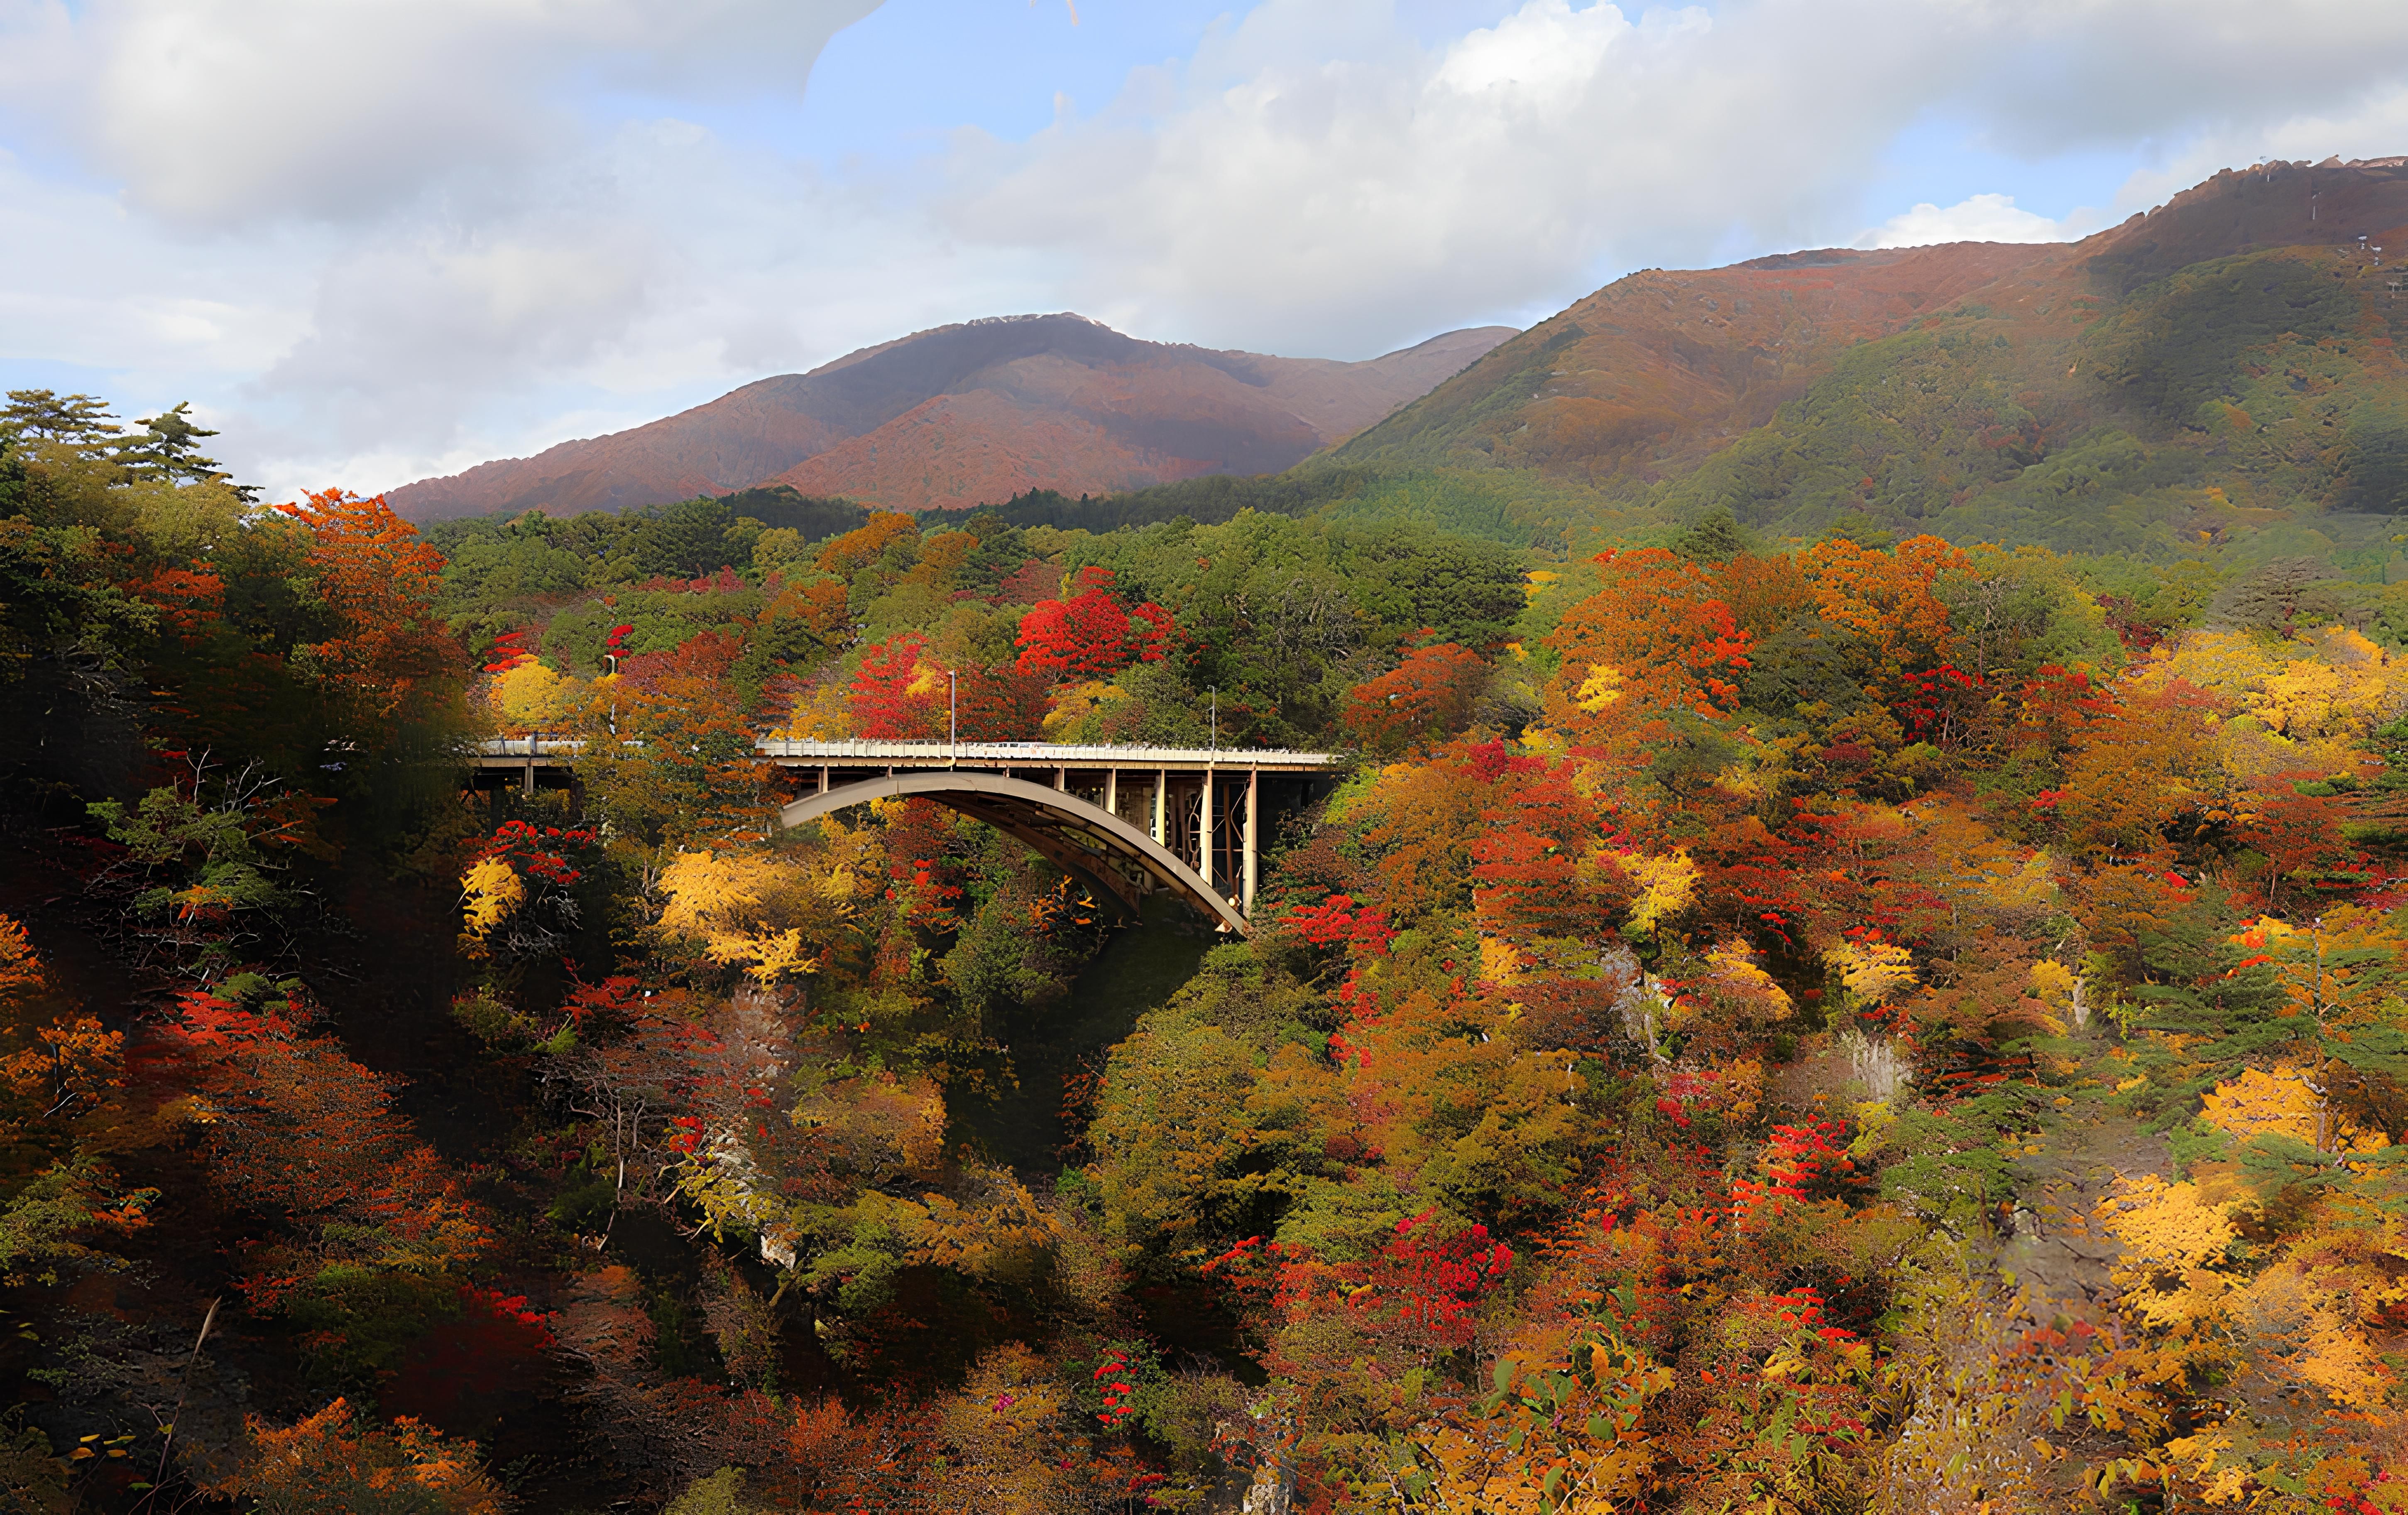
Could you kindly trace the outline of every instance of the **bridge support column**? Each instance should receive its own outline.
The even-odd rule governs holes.
[[[1153,801],[1152,839],[1159,844],[1167,844],[1168,838],[1167,822],[1167,769],[1160,769],[1156,772]]]
[[[528,797],[534,796],[537,789],[536,767],[538,743],[538,736],[531,732],[527,739],[527,757],[523,773],[523,793]]]
[[[830,791],[830,770],[828,766],[823,764],[818,771],[818,793],[824,794]]]
[[[1153,885],[1172,890],[1225,930],[1243,936],[1250,927],[1228,896],[1204,883],[1184,859],[1184,849],[1172,849],[1152,840],[1128,822],[1108,815],[1083,798],[1039,784],[985,772],[939,770],[922,773],[856,782],[787,804],[778,813],[781,825],[797,827],[846,807],[882,799],[921,796],[992,826],[1022,841],[1066,873],[1095,890],[1098,904],[1125,919],[1138,916],[1141,888],[1126,870],[1140,869]]]
[[[1118,769],[1112,768],[1105,770],[1103,808],[1107,814],[1115,816],[1119,816],[1117,787]]]
[[[1214,813],[1214,772],[1209,765],[1203,774],[1199,817],[1198,856],[1197,872],[1209,887],[1221,888],[1223,884],[1216,879],[1213,856],[1217,836]]]
[[[1240,911],[1251,921],[1258,878],[1259,768],[1249,771],[1245,801],[1245,811],[1242,842],[1242,866]]]

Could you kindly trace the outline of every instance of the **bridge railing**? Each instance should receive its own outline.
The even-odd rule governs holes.
[[[874,738],[805,739],[764,737],[755,747],[765,757],[799,765],[861,766],[952,764],[1038,768],[1060,766],[1192,769],[1217,767],[1315,772],[1333,770],[1344,760],[1337,755],[1283,749],[1181,747],[1142,744],[1082,744],[1033,742],[957,742]]]

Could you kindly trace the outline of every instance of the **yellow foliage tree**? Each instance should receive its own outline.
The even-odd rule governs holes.
[[[906,1244],[906,1260],[913,1264],[946,1267],[976,1278],[1028,1282],[1063,1238],[1060,1224],[1024,1186],[1001,1170],[971,1171],[964,1176],[965,1198],[926,1193],[916,1203],[867,1192],[861,1203],[882,1207]]]
[[[852,719],[847,689],[842,683],[828,682],[798,695],[782,735],[795,740],[837,740],[852,735]]]
[[[1426,1479],[1428,1508],[1465,1515],[1559,1515],[1626,1508],[1643,1501],[1658,1456],[1641,1424],[1648,1404],[1675,1384],[1675,1374],[1600,1316],[1526,1323],[1500,1350],[1492,1392],[1476,1403],[1448,1402],[1445,1413],[1417,1429],[1412,1442]]]
[[[514,734],[527,731],[562,730],[574,727],[591,699],[592,686],[584,680],[557,671],[539,661],[529,658],[494,676],[487,698],[506,731]]]
[[[2286,1002],[2282,1017],[2292,1029],[2300,1073],[2317,1101],[2313,1147],[2323,1152],[2337,1151],[2340,1117],[2334,1098],[2343,1088],[2364,1089],[2372,1078],[2394,1078],[2401,1071],[2396,1046],[2408,1018],[2408,940],[2394,918],[2360,906],[2342,905],[2304,927],[2261,916],[2233,941],[2254,954],[2244,964],[2270,963]]]
[[[2200,1338],[2221,1311],[2238,1265],[2229,1250],[2241,1234],[2232,1218],[2242,1197],[2227,1185],[2210,1191],[2195,1181],[2171,1182],[2153,1175],[2123,1179],[2100,1205],[2100,1220],[2122,1243],[2122,1253],[2110,1270],[2128,1305],[2144,1323]]]
[[[1755,950],[1744,941],[1734,936],[1716,945],[1704,957],[1705,973],[1696,982],[1697,988],[1750,1023],[1783,1021],[1794,1014],[1794,1003],[1775,980],[1759,965]]]
[[[2224,778],[2211,738],[2215,714],[2197,692],[2179,685],[2120,704],[2107,718],[2092,722],[2080,733],[2066,764],[2066,782],[2054,808],[2074,855],[2093,866],[2112,859],[2145,855],[2161,846],[2168,825],[2181,815],[2206,810],[2224,790]]]
[[[2245,1069],[2237,1078],[2222,1082],[2203,1096],[2201,1118],[2213,1125],[2243,1140],[2263,1133],[2280,1134],[2314,1147],[2326,1140],[2327,1102],[2314,1082],[2300,1070],[2286,1066],[2272,1070]],[[2329,1134],[2333,1151],[2372,1152],[2390,1144],[2382,1133],[2365,1131],[2344,1118],[2334,1125]]]
[[[2247,1336],[2251,1375],[2280,1389],[2297,1386],[2321,1397],[2339,1410],[2363,1412],[2380,1406],[2398,1378],[2383,1361],[2387,1341],[2379,1342],[2369,1326],[2408,1300],[2408,1287],[2400,1271],[2408,1264],[2396,1225],[2386,1236],[2328,1232],[2303,1237],[2231,1296],[2231,1312]]]
[[[1042,732],[1047,741],[1070,742],[1084,740],[1095,734],[1094,724],[1099,715],[1125,699],[1124,690],[1108,679],[1095,679],[1067,685],[1054,691],[1042,722]]]
[[[1881,1005],[1892,1003],[1899,996],[1917,987],[1918,980],[1909,951],[1903,946],[1869,938],[1842,942],[1825,953],[1826,960],[1840,969],[1845,988],[1868,1005]]]
[[[844,941],[858,902],[876,887],[867,878],[874,841],[867,832],[823,821],[830,844],[813,854],[702,849],[676,854],[663,871],[659,884],[667,900],[657,925],[665,934],[699,941],[710,960],[741,968],[766,984],[816,972],[824,954]]]
[[[942,1090],[925,1075],[904,1079],[882,1070],[822,1087],[802,1097],[791,1113],[794,1125],[811,1133],[816,1148],[835,1170],[865,1186],[883,1185],[906,1176],[934,1177],[941,1163],[946,1110]]]
[[[2243,779],[2305,768],[2335,772],[2354,768],[2359,758],[2355,744],[2370,731],[2408,711],[2408,666],[2348,627],[2330,627],[2274,646],[2242,632],[2186,632],[2169,655],[2147,665],[2142,686],[2160,689],[2178,680],[2213,693],[2231,714],[2216,729],[2215,751],[2227,772]]]
[[[1025,1348],[1013,1343],[995,1349],[978,1363],[960,1392],[944,1402],[938,1413],[939,1433],[949,1453],[929,1474],[936,1508],[993,1512],[996,1515],[1047,1515],[1083,1504],[1068,1451],[1069,1396],[1049,1374],[1042,1361]]]
[[[2196,1483],[2207,1503],[2232,1502],[2271,1458],[2295,1463],[2315,1438],[2270,1446],[2249,1434],[2252,1422],[2297,1422],[2302,1409],[2326,1418],[2329,1429],[2367,1445],[2408,1429],[2389,1404],[2400,1377],[2385,1358],[2390,1320],[2408,1300],[2408,1224],[2383,1205],[2392,1180],[2368,1177],[2316,1200],[2271,1242],[2237,1247],[2252,1197],[2220,1173],[2181,1184],[2152,1177],[2124,1180],[2101,1208],[2103,1220],[2124,1247],[2110,1269],[2125,1311],[2158,1341],[2168,1386],[2220,1384],[2217,1398],[2194,1408],[2193,1421],[2213,1427],[2165,1445],[2155,1477]],[[2243,1113],[2250,1097],[2243,1090],[2222,1102],[2220,1112],[2236,1120],[2299,1121],[2305,1114],[2297,1096],[2264,1095],[2277,1109]]]
[[[2028,913],[2049,908],[2057,894],[2049,853],[2020,845],[1999,836],[1986,823],[1959,805],[1937,799],[1917,800],[1911,814],[1912,832],[1921,856],[1929,860],[1931,886],[1957,911],[1994,916]]]
[[[523,904],[527,894],[524,881],[507,861],[499,858],[484,858],[478,860],[462,873],[464,944],[471,956],[482,956],[492,933]]]
[[[1627,921],[1639,931],[1652,933],[1666,920],[1678,916],[1694,902],[1699,871],[1684,849],[1664,857],[1634,852],[1615,852],[1607,855],[1612,866],[1618,869],[1639,890],[1627,910]]]
[[[2028,979],[2033,993],[2046,1009],[2055,1025],[2051,1033],[2062,1034],[2065,1024],[2082,1025],[2087,1021],[2087,1008],[2084,1003],[2084,981],[2070,968],[2052,959],[2041,959],[2032,963],[2028,973]]]

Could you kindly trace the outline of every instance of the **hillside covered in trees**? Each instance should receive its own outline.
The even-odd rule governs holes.
[[[2163,558],[2199,543],[2264,533],[2273,553],[2333,552],[2382,564],[2408,491],[2395,456],[2408,415],[2408,382],[2393,346],[2408,264],[2408,159],[2266,165],[2224,173],[2120,225],[2072,244],[1963,243],[1876,252],[1833,250],[1773,256],[1713,270],[1646,270],[1619,281],[1500,346],[1422,399],[1333,450],[1334,462],[1392,473],[1420,470],[1489,495],[1528,493],[1535,483],[1584,492],[1590,515],[1682,522],[1718,505],[1774,535],[1879,529]]]
[[[2386,563],[2379,473],[2390,376],[2368,245],[2134,271],[2045,361],[2106,361],[2168,419],[2087,506],[2003,507],[2075,446],[2045,418],[1933,473],[2022,372],[1971,309],[1838,351],[1828,373],[1678,478],[1625,483],[1443,455],[1077,500],[1039,493],[919,517],[782,489],[617,512],[410,524],[341,489],[268,503],[231,482],[180,411],[123,424],[90,397],[13,392],[0,421],[0,1499],[23,1510],[1450,1512],[2401,1511],[2408,1493],[2408,599]],[[760,737],[942,736],[954,686],[966,738],[1191,744],[1339,752],[1340,782],[1272,838],[1249,933],[1222,933],[1162,895],[1128,928],[1016,841],[918,799],[782,830],[772,816],[802,782],[756,757]],[[573,786],[480,786],[467,743],[535,733],[584,739]]]

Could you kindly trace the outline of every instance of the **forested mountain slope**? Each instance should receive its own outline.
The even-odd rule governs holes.
[[[559,513],[660,503],[780,481],[812,495],[839,495],[891,509],[910,510],[996,502],[1032,488],[1096,495],[1214,472],[1274,472],[1375,421],[1512,334],[1501,326],[1455,331],[1364,363],[1296,359],[1141,341],[1074,314],[991,319],[940,327],[849,354],[808,373],[763,379],[703,406],[621,433],[557,445],[532,458],[500,460],[394,491],[391,502],[403,516],[421,521],[533,508]]]
[[[978,512],[925,519],[786,498],[777,526],[714,499],[631,513],[449,522],[422,538],[380,502],[330,493],[263,511],[194,457],[162,464],[76,402],[26,391],[0,413],[0,709],[36,736],[0,759],[0,1373],[15,1405],[0,1467],[29,1509],[877,1511],[1493,1511],[2382,1510],[2408,1467],[2401,1280],[2408,1275],[2408,682],[2399,589],[2317,603],[2253,573],[2218,612],[2219,548],[2182,565],[1839,537],[1754,553],[1719,516],[1676,541],[1567,560],[1408,525],[1253,513],[1083,531]],[[812,780],[757,761],[757,735],[942,739],[990,739],[1347,747],[1362,757],[1317,805],[1275,817],[1249,933],[1218,938],[1160,900],[1128,931],[1017,840],[916,798],[782,831],[769,818]],[[580,737],[575,786],[485,786],[444,759],[464,733]]]
[[[1942,297],[1917,254],[1865,260],[1847,296],[1898,329],[1842,342],[1800,316],[1806,372],[1762,421],[1642,487],[1444,454],[918,517],[772,488],[623,512],[409,523],[340,490],[266,506],[231,483],[176,411],[122,428],[93,397],[12,391],[0,411],[0,1509],[327,1512],[1495,1515],[1921,1515],[1932,1511],[2401,1515],[2408,1484],[2408,583],[2332,580],[2328,527],[2382,518],[2388,278],[2349,245],[2251,244],[2235,184],[2085,272],[2115,287],[2007,315],[2018,273]],[[1218,744],[1234,782],[1251,748],[1305,745],[1346,755],[1322,792],[1262,805],[1259,887],[1241,934],[1155,896],[1129,927],[1022,841],[917,795],[781,827],[818,775],[762,762],[760,737],[939,740]],[[2141,554],[1956,544],[1872,518],[1982,526],[2141,537]],[[574,738],[573,784],[472,770],[473,736]],[[1852,447],[1973,481],[1884,492]],[[2050,394],[2112,397],[2113,418],[2058,437]]]
[[[1808,536],[1845,517],[1862,529],[1935,529],[1954,541],[2033,541],[2071,549],[2157,551],[2325,512],[2390,512],[2407,499],[2408,379],[2391,345],[2408,240],[2408,167],[2389,160],[2230,170],[2123,224],[2071,245],[1955,244],[1909,250],[1807,252],[1703,271],[1648,270],[1615,282],[1501,346],[1423,398],[1333,451],[1343,464],[1512,471],[1589,486],[1602,501],[1650,507],[1677,521],[1727,504],[1742,525]]]

